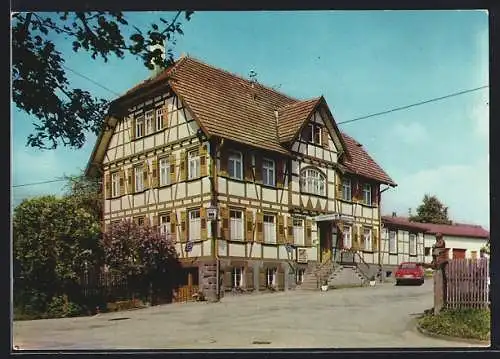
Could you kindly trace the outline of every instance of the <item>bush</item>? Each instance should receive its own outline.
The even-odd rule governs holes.
[[[442,311],[437,316],[430,313],[426,314],[419,319],[420,326],[431,333],[443,335],[471,339],[490,340],[490,328],[491,314],[489,309],[448,309]]]
[[[81,315],[84,309],[79,305],[73,302],[69,301],[66,303],[64,296],[54,296],[51,301],[48,307],[47,313],[49,317],[55,318],[68,317],[72,317]]]

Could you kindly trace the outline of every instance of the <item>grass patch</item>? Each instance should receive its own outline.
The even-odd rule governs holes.
[[[449,336],[469,339],[490,340],[490,325],[491,315],[489,309],[449,309],[441,311],[438,315],[426,314],[419,318],[419,325],[430,333]]]

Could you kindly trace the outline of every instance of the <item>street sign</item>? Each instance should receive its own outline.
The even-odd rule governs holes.
[[[293,253],[293,248],[290,244],[286,244],[285,247],[287,252],[291,253],[292,251]]]
[[[192,241],[188,241],[185,246],[185,251],[187,252],[191,252],[191,251],[193,247],[193,243]]]

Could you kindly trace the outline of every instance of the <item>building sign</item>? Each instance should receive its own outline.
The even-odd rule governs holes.
[[[339,219],[342,221],[347,222],[354,222],[354,218],[353,216],[345,215],[341,214]]]
[[[300,263],[307,263],[308,261],[307,254],[307,250],[304,248],[298,248],[297,251],[297,262]]]
[[[215,221],[217,218],[217,209],[215,207],[211,206],[209,207],[208,207],[206,211],[207,215],[207,220],[210,221]]]
[[[335,213],[330,213],[332,214],[325,214],[316,216],[314,219],[316,222],[325,221],[331,221],[336,220],[339,218],[339,214]]]
[[[193,243],[192,241],[188,241],[185,246],[185,251],[187,252],[191,252],[193,248]]]

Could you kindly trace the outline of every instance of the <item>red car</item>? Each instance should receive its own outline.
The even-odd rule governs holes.
[[[397,285],[404,283],[411,283],[421,285],[424,283],[424,271],[421,265],[417,263],[411,262],[402,262],[399,266],[395,274],[396,284]]]

